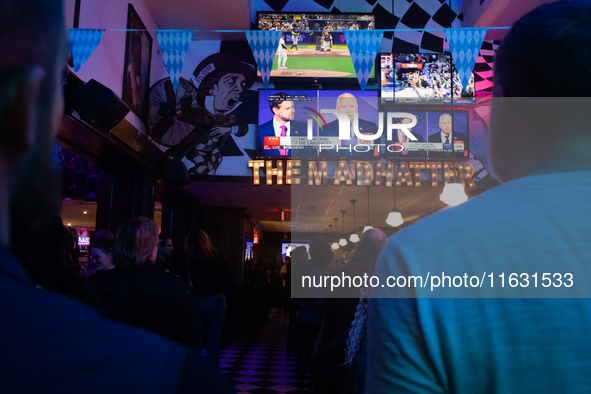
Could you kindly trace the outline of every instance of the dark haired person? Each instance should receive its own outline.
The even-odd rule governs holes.
[[[11,234],[12,238],[11,249],[31,277],[41,289],[59,293],[85,303],[98,310],[98,299],[86,280],[89,270],[85,270],[78,264],[77,233],[75,229],[64,226],[60,217],[56,212],[44,220],[36,220],[32,223],[27,220],[16,220],[11,223]]]
[[[92,263],[92,267],[97,271],[106,271],[115,268],[113,260],[113,255],[114,241],[106,238],[102,238],[94,242],[91,249],[89,258]]]
[[[297,366],[303,372],[309,365],[317,338],[321,328],[324,314],[325,304],[325,288],[321,287],[312,287],[307,294],[309,297],[300,299],[300,309],[297,318],[296,328],[298,345]],[[326,239],[316,238],[310,241],[309,251],[310,259],[306,264],[306,275],[310,277],[313,282],[319,283],[321,278],[330,273],[336,271],[336,256]]]
[[[200,345],[204,335],[207,339],[207,357],[217,366],[219,362],[222,329],[227,307],[225,292],[233,282],[233,275],[226,260],[212,243],[207,233],[200,229],[195,229],[188,234],[185,241],[184,249],[187,259],[188,276],[192,284],[191,305],[198,322],[196,333]]]
[[[62,84],[62,67],[69,52],[61,2],[54,0],[2,0],[0,4],[0,48],[4,55],[0,56],[0,218],[0,299],[2,314],[0,329],[0,380],[3,393],[68,393],[81,391],[97,393],[120,391],[148,393],[233,392],[217,371],[186,348],[147,331],[104,319],[94,310],[72,299],[48,290],[41,290],[33,278],[26,272],[10,250],[12,237],[18,227],[41,228],[57,215],[59,179],[53,172],[53,145],[63,111]]]
[[[311,381],[318,392],[341,394],[346,386],[364,379],[365,370],[353,370],[343,368],[347,346],[346,342],[349,336],[349,330],[356,316],[356,312],[361,294],[359,288],[340,287],[333,292],[326,292],[331,295],[326,298],[322,334],[323,349],[315,354],[311,362]],[[367,275],[371,275],[374,264],[380,252],[387,242],[387,236],[382,230],[374,228],[364,232],[355,247],[351,252],[351,259],[332,275],[339,277],[347,276],[352,278]]]
[[[293,151],[289,149],[264,149],[264,137],[279,137],[306,136],[307,129],[306,124],[302,122],[294,121],[295,113],[294,103],[286,93],[275,93],[269,100],[269,106],[273,116],[271,120],[259,126],[258,133],[258,143],[264,155],[290,155]],[[292,154],[297,154],[295,150]]]
[[[172,238],[168,234],[164,233],[160,233],[158,237],[158,250],[157,257],[155,263],[157,269],[164,272],[170,272],[170,259],[174,250]]]
[[[591,253],[591,204],[591,141],[588,92],[591,80],[588,64],[572,54],[591,47],[591,2],[587,1],[561,1],[542,5],[516,21],[496,52],[494,68],[495,80],[488,133],[490,161],[500,185],[456,207],[450,207],[396,233],[381,253],[374,274],[384,281],[388,276],[408,278],[412,276],[445,275],[490,275],[478,288],[473,276],[468,286],[438,288],[411,286],[386,289],[372,287],[368,304],[367,343],[367,393],[587,393],[591,385],[591,314],[589,264]],[[518,284],[508,282],[511,272],[519,276]],[[504,288],[501,282],[500,274],[505,274]]]
[[[90,277],[89,282],[98,295],[101,307],[106,317],[147,329],[189,347],[196,347],[198,342],[196,321],[190,309],[185,284],[179,277],[157,270],[154,264],[157,255],[158,227],[152,220],[145,217],[138,217],[124,223],[117,232],[114,248],[114,259],[116,267],[111,270],[101,271]]]

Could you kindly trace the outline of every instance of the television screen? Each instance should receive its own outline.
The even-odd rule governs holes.
[[[397,128],[392,131],[392,139],[388,145],[396,144],[404,149],[392,148],[386,150],[386,159],[446,160],[465,160],[469,159],[469,142],[468,111],[460,110],[401,110],[399,106],[396,110],[382,107],[381,110],[388,112],[397,112],[391,123],[399,125],[408,124],[413,127]],[[415,120],[417,124],[411,125]]]
[[[258,156],[281,156],[316,155],[316,149],[310,147],[307,140],[308,130],[308,119],[312,119],[309,114],[314,115],[313,111],[317,111],[318,105],[317,90],[259,90],[259,122],[257,136],[257,150]],[[315,129],[312,124],[311,131],[315,136]],[[302,148],[295,149],[296,144]]]
[[[347,44],[342,30],[349,29],[363,30],[368,29],[375,29],[375,15],[359,13],[285,13],[257,12],[257,25],[259,30],[278,30],[283,31],[283,40],[276,53],[271,74],[271,80],[291,81],[302,79],[312,81],[357,82],[357,77]],[[370,84],[375,82],[375,66],[370,75]]]
[[[452,58],[451,53],[437,54],[402,54],[381,54],[380,58],[381,74],[380,86],[381,92],[381,97],[387,101],[395,101],[399,103],[424,104],[451,104],[452,88],[453,92],[454,104],[474,104],[474,78],[473,74],[467,87],[462,86]],[[449,73],[453,67],[453,83]]]
[[[258,156],[361,156],[365,158],[379,158],[385,151],[385,139],[383,135],[377,140],[359,138],[354,133],[352,128],[356,121],[359,134],[373,135],[377,133],[379,124],[377,91],[362,91],[294,90],[259,90],[259,123],[257,136],[258,148]],[[342,124],[347,130],[347,138],[340,140],[340,124],[336,114],[337,110],[341,111]]]
[[[285,257],[290,256],[291,256],[291,252],[299,247],[305,247],[308,251],[309,247],[309,244],[305,243],[282,243],[282,262],[285,262]]]
[[[385,133],[376,140],[359,138],[353,131],[353,125],[356,117],[358,129],[361,135],[374,136],[378,131],[379,126],[378,101],[377,91],[336,91],[320,90],[319,95],[319,113],[322,109],[339,110],[347,115],[347,124],[349,138],[341,140],[331,141],[330,145],[324,145],[318,148],[318,156],[351,156],[367,158],[379,158],[385,151]],[[318,128],[318,137],[339,137],[339,123],[336,114],[327,113],[322,116],[327,123],[326,127]]]

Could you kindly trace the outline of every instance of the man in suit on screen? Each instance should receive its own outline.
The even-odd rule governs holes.
[[[350,139],[341,141],[342,146],[351,147],[359,145],[369,145],[369,149],[361,149],[359,146],[357,151],[352,147],[350,151],[345,149],[333,150],[325,150],[331,155],[339,155],[375,157],[379,156],[379,152],[376,147],[372,147],[371,145],[380,143],[379,140],[364,140],[357,138],[353,130],[354,119],[359,109],[356,97],[350,93],[344,93],[337,97],[336,108],[345,113],[349,117]],[[375,123],[362,119],[358,116],[358,129],[361,134],[376,135],[378,128]],[[337,119],[327,124],[327,132],[322,136],[339,136],[339,121]]]
[[[264,149],[264,137],[302,137],[306,136],[306,123],[294,121],[295,111],[294,103],[286,93],[278,93],[269,97],[269,105],[270,109],[273,114],[273,118],[269,121],[259,126],[258,135],[258,141],[261,152],[265,155],[285,155],[296,154],[297,150],[285,149]]]
[[[448,154],[459,157],[463,157],[466,150],[467,152],[468,139],[465,134],[452,130],[453,126],[452,117],[450,114],[442,114],[439,119],[439,123],[440,131],[428,136],[428,142],[439,143],[444,143],[443,148],[450,151],[442,153],[447,156]],[[456,142],[463,142],[463,151],[456,151],[453,147]],[[443,155],[440,153],[434,153],[437,155]]]

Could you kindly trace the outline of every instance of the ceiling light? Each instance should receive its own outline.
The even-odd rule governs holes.
[[[468,198],[465,192],[463,185],[459,183],[447,183],[444,187],[443,192],[440,196],[440,200],[445,203],[451,206],[456,206],[467,201]]]
[[[393,227],[397,227],[404,223],[404,221],[401,216],[400,212],[394,210],[390,212],[386,221],[386,223]]]
[[[396,185],[395,187],[396,181],[392,187],[393,189],[393,208],[391,212],[389,214],[387,218],[386,223],[393,227],[397,227],[404,223],[404,220],[403,220],[401,215],[396,206]]]
[[[356,199],[353,199],[349,201],[353,204],[354,211],[354,215],[353,218],[354,222],[353,231],[349,239],[350,242],[355,243],[359,241],[359,237],[357,233],[356,234],[355,217],[355,205],[357,201]]]

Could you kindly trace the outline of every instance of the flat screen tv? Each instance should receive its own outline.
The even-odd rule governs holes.
[[[293,146],[304,144],[308,131],[308,124],[307,119],[312,119],[309,114],[314,114],[318,107],[318,94],[316,90],[261,90],[259,92],[259,117],[256,142],[258,157],[277,156],[285,156],[316,155],[316,150],[306,146],[298,150]],[[283,137],[281,134],[281,125],[285,126]]]
[[[299,247],[305,247],[308,251],[309,247],[309,243],[282,243],[282,262],[285,262],[285,257],[290,256],[291,258],[291,252]]]
[[[362,157],[366,159],[383,157],[385,140],[384,136],[374,140],[360,138],[350,132],[353,123],[357,118],[357,126],[360,134],[373,135],[377,133],[379,123],[377,91],[331,90],[259,90],[259,123],[257,133],[257,157],[274,156],[304,157],[319,156],[325,157],[350,156]],[[340,125],[336,114],[324,112],[341,110],[348,138],[340,140]]]
[[[257,16],[257,26],[259,30],[278,30],[283,31],[283,38],[285,43],[287,59],[279,65],[280,53],[276,53],[271,74],[271,82],[341,83],[346,82],[357,83],[357,77],[344,35],[342,31],[346,29],[375,29],[375,15],[364,13],[307,13],[285,12],[279,13],[258,11]],[[375,65],[371,72],[368,84],[376,84]]]
[[[414,104],[451,104],[452,88],[453,92],[454,104],[459,105],[467,105],[474,104],[474,78],[473,74],[467,87],[462,86],[452,58],[451,53],[435,54],[396,54],[388,53],[380,55],[380,88],[381,96],[384,101],[394,101],[401,104],[405,103]],[[453,67],[453,81],[450,75],[450,71]]]
[[[387,143],[401,145],[404,149],[394,148],[386,150],[385,159],[403,159],[423,161],[428,160],[469,160],[469,141],[468,110],[460,109],[441,108],[424,110],[420,108],[407,109],[398,105],[383,105],[379,107],[387,116],[388,112],[397,112],[392,120],[393,124],[411,124],[413,116],[416,124],[405,129],[416,139],[412,141],[410,137],[405,138],[406,133],[397,129],[393,130],[392,140]]]
[[[352,127],[356,115],[358,131],[362,135],[374,135],[378,132],[379,122],[379,115],[378,110],[379,104],[377,91],[327,90],[319,90],[318,95],[319,113],[322,109],[339,110],[345,113],[348,119],[347,124],[349,139],[338,140],[340,130],[336,114],[323,114],[323,118],[327,123],[326,127],[318,128],[318,137],[333,137],[338,139],[329,141],[333,147],[329,146],[321,146],[318,150],[318,155],[323,157],[332,156],[333,158],[351,156],[365,160],[370,159],[377,159],[382,156],[385,151],[385,134],[375,140],[359,138],[353,131]]]

